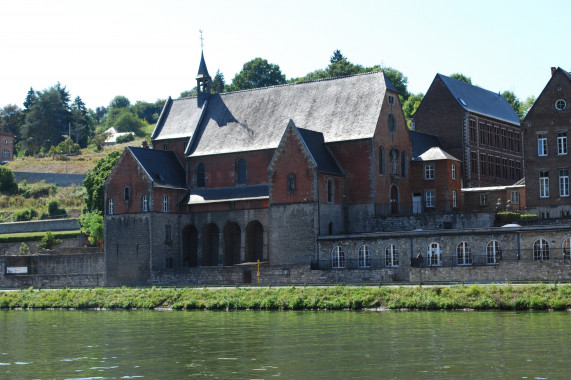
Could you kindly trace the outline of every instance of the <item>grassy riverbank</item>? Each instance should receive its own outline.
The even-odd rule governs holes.
[[[147,309],[166,308],[178,310],[237,310],[242,309],[265,310],[338,310],[347,309],[356,310],[374,308],[435,310],[439,309],[512,310],[563,310],[571,308],[571,284],[559,285],[536,284],[532,285],[462,285],[447,287],[348,287],[344,286],[326,287],[246,288],[108,288],[82,289],[40,290],[0,291],[0,309],[26,308],[41,309],[47,308],[105,309]]]

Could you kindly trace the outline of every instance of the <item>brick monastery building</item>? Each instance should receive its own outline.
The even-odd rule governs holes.
[[[556,277],[560,279],[569,277],[569,260],[550,260],[544,242],[549,241],[561,259],[569,253],[570,226],[523,227],[507,229],[493,228],[494,213],[463,212],[462,180],[474,185],[512,186],[521,175],[520,123],[504,115],[506,100],[494,94],[493,104],[502,116],[487,112],[485,105],[460,112],[453,135],[466,137],[458,142],[443,133],[424,133],[407,129],[396,89],[383,72],[220,94],[210,94],[210,76],[202,55],[197,78],[197,97],[167,100],[152,136],[152,148],[126,148],[106,183],[105,248],[106,285],[195,284],[367,282],[403,280],[488,280]],[[445,86],[462,92],[462,100],[487,99],[479,90],[468,89],[439,74],[432,86]],[[486,155],[486,175],[470,170],[472,152]],[[485,124],[479,141],[470,141],[471,121]],[[437,125],[437,121],[422,122],[417,111],[416,125]],[[504,177],[503,161],[514,162]],[[430,114],[423,102],[418,111]],[[501,160],[496,170],[496,154]]]

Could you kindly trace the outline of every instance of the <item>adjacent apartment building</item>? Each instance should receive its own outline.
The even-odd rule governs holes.
[[[571,157],[569,156],[568,137],[571,126],[571,112],[569,103],[571,99],[571,74],[563,69],[552,67],[551,72],[551,78],[524,119],[522,124],[524,133],[524,146],[526,162],[525,170],[526,184],[526,197],[528,210],[538,214],[544,218],[563,217],[571,217],[571,206],[569,173],[571,165]]]

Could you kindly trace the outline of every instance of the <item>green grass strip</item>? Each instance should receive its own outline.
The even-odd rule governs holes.
[[[12,243],[16,242],[39,241],[45,236],[46,232],[30,232],[28,233],[0,234],[0,243]],[[63,239],[76,238],[79,234],[81,230],[74,230],[70,231],[54,231],[52,232],[56,239]]]
[[[398,287],[353,287],[343,286],[321,287],[245,288],[104,288],[82,289],[38,290],[32,288],[16,291],[0,291],[0,309],[29,308],[35,309],[54,308],[95,309],[144,309],[167,308],[178,310],[356,310],[376,308],[395,309],[440,310],[465,309],[484,310],[566,310],[571,308],[571,285],[538,284],[528,285],[507,285],[464,285],[421,287],[416,286]]]

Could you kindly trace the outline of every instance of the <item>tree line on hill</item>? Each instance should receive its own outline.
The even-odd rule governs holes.
[[[153,103],[141,101],[132,104],[127,97],[120,95],[113,98],[108,106],[100,106],[93,110],[86,107],[80,96],[76,96],[73,101],[67,88],[58,83],[51,87],[37,92],[31,87],[23,103],[23,108],[13,104],[7,105],[0,109],[0,130],[13,133],[19,154],[30,155],[75,152],[91,144],[100,151],[106,138],[104,131],[113,126],[118,132],[132,132],[138,136],[145,136],[157,121],[164,104],[165,99],[158,99]],[[423,93],[413,94],[408,91],[408,79],[400,70],[380,64],[368,67],[350,62],[339,50],[335,50],[329,60],[329,64],[325,68],[315,70],[302,77],[287,79],[277,64],[270,63],[264,58],[255,58],[244,64],[240,72],[235,75],[230,84],[226,84],[223,73],[218,69],[211,83],[211,93],[219,93],[338,77],[383,70],[398,92],[404,115],[410,126],[410,119],[424,97]],[[532,96],[522,101],[511,91],[503,91],[503,95],[521,119],[536,99]],[[450,77],[472,84],[471,78],[461,73],[453,73]],[[180,97],[196,96],[196,87],[181,93]]]

